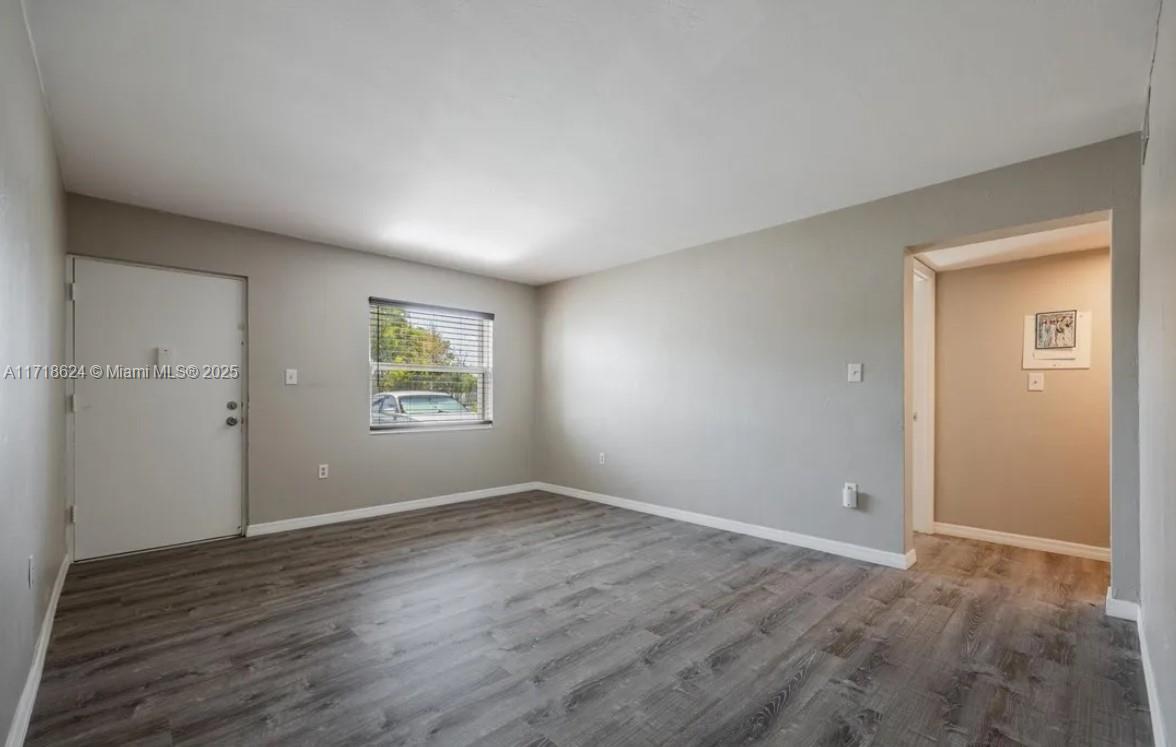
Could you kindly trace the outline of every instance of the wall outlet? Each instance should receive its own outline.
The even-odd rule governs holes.
[[[858,507],[858,487],[857,483],[851,482],[846,482],[843,487],[842,500],[843,507],[853,509]]]
[[[29,589],[33,589],[34,563],[35,559],[33,555],[28,556],[27,569],[27,585]]]
[[[318,479],[327,479],[329,475],[329,464],[320,464],[318,467]]]
[[[293,368],[285,369],[285,385],[298,385],[298,370]]]
[[[606,462],[606,456],[605,452],[600,452],[598,458],[598,463],[603,466]]]
[[[1044,372],[1032,372],[1028,374],[1028,391],[1044,391],[1045,385]]]

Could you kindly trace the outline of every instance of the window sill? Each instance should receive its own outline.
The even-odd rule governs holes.
[[[439,425],[410,427],[376,428],[369,428],[369,435],[385,435],[392,434],[449,432],[456,431],[470,431],[489,430],[493,429],[493,422],[455,425]]]

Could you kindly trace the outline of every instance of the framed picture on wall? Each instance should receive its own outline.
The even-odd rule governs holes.
[[[1030,370],[1057,369],[1089,369],[1090,365],[1092,329],[1092,312],[1079,310],[1063,310],[1028,314],[1024,316],[1023,351],[1022,369]]]
[[[1035,315],[1035,350],[1055,350],[1074,349],[1077,344],[1077,310],[1072,310],[1041,312]]]

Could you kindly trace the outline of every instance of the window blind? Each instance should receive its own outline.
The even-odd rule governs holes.
[[[490,424],[493,419],[492,382],[493,314],[427,306],[369,298],[370,428],[374,430]]]

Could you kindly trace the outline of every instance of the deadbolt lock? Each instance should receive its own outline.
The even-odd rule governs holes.
[[[230,410],[236,410],[238,407],[238,401],[229,401],[226,406]]]

